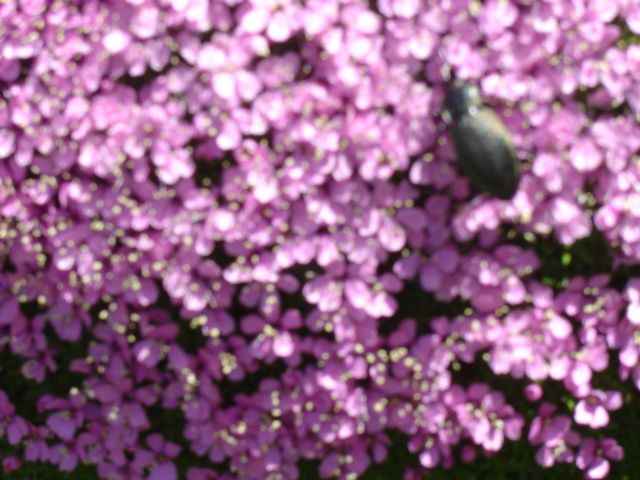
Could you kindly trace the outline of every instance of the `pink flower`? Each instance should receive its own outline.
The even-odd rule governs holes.
[[[603,156],[593,141],[587,138],[580,139],[573,145],[569,154],[573,164],[578,171],[583,172],[587,172],[595,170],[602,164]]]
[[[587,438],[582,441],[576,459],[576,466],[584,472],[586,478],[590,480],[602,479],[608,475],[610,468],[610,460],[619,461],[623,459],[623,452],[621,447],[615,440],[606,438],[599,440],[595,440],[591,438]]]
[[[300,9],[295,3],[288,0],[270,0],[266,2],[253,2],[249,4],[243,13],[238,26],[241,32],[246,32],[255,34],[264,32],[269,39],[275,42],[284,42],[290,38],[299,27],[299,21]]]
[[[576,423],[590,426],[595,429],[603,427],[607,425],[609,421],[609,416],[608,411],[619,409],[622,405],[622,395],[618,392],[605,392],[597,390],[593,390],[588,396],[580,400],[575,407],[574,416]]]
[[[147,480],[177,480],[178,476],[177,470],[175,466],[172,462],[165,462],[160,464],[159,464],[152,468],[151,472],[147,478]]]
[[[78,423],[70,411],[62,411],[50,415],[47,419],[47,425],[56,435],[65,440],[71,440],[74,436],[75,432],[78,427]]]

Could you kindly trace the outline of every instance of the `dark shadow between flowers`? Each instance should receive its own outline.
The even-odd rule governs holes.
[[[221,473],[229,472],[229,463],[226,461],[220,464],[214,464],[207,459],[206,456],[199,456],[192,452],[188,444],[184,439],[183,432],[186,424],[182,413],[179,409],[169,410],[157,406],[146,409],[151,426],[149,432],[160,432],[166,440],[174,443],[180,445],[182,449],[179,455],[174,459],[180,479],[186,478],[186,473],[188,469],[193,467],[200,468],[211,468]]]
[[[540,260],[540,267],[533,273],[532,277],[559,292],[567,285],[571,278],[578,276],[589,277],[598,274],[612,272],[612,259],[608,249],[606,241],[600,232],[594,229],[590,236],[579,240],[570,245],[562,245],[551,237],[539,238],[532,242],[528,241],[521,235],[516,235],[509,242],[525,249],[533,249]]]
[[[405,281],[405,288],[400,292],[394,295],[398,304],[398,308],[395,314],[390,318],[380,320],[378,330],[380,335],[387,336],[397,328],[400,323],[406,319],[411,318],[417,320],[417,336],[430,333],[431,332],[430,323],[432,319],[441,316],[445,316],[450,319],[463,315],[470,309],[470,304],[458,297],[447,303],[439,301],[431,294],[423,290],[418,279],[413,279],[409,281]]]
[[[91,338],[85,334],[77,342],[68,342],[60,340],[50,325],[46,325],[45,332],[48,348],[53,353],[58,368],[55,372],[48,372],[45,380],[41,383],[26,378],[22,373],[22,366],[30,359],[11,354],[8,346],[0,352],[0,389],[5,391],[15,407],[17,413],[36,425],[43,424],[47,417],[38,411],[37,404],[40,397],[47,394],[63,397],[67,396],[72,387],[82,387],[83,376],[70,371],[69,366],[74,359],[85,357]],[[28,319],[44,310],[35,302],[28,302],[21,304],[21,311]]]
[[[60,472],[56,466],[51,464],[39,462],[30,462],[25,464],[19,469],[10,473],[2,473],[2,480],[40,480],[60,478],[71,478],[74,480],[94,480],[98,477],[95,467],[87,465],[80,464],[74,469],[72,478],[68,473]],[[10,451],[5,449],[6,444],[0,443],[0,455]]]
[[[534,250],[541,262],[540,268],[533,274],[534,278],[551,287],[557,292],[562,290],[573,277],[582,276],[586,278],[600,274],[606,274],[611,277],[610,286],[620,292],[624,290],[629,279],[640,276],[640,264],[613,267],[613,259],[606,240],[600,231],[594,228],[589,236],[579,240],[570,245],[563,245],[550,237],[538,239],[534,242],[528,242],[521,236],[517,235],[510,242],[523,248],[529,248]]]
[[[195,172],[194,175],[195,184],[200,188],[207,190],[214,186],[221,185],[224,171],[231,166],[236,164],[232,154],[228,153],[221,158],[210,158],[194,155]],[[193,141],[190,145],[196,153],[197,151],[197,146],[199,142]]]
[[[148,68],[140,75],[133,75],[126,73],[120,76],[116,80],[117,83],[131,87],[137,91],[150,84],[155,80],[163,76],[176,66],[174,61],[170,59],[164,67],[160,70],[155,70]]]
[[[16,409],[16,413],[36,425],[43,425],[46,421],[47,415],[39,412],[38,407],[38,400],[45,395],[52,395],[65,398],[73,387],[82,387],[83,376],[69,371],[69,365],[73,359],[85,357],[90,340],[86,334],[77,342],[70,343],[60,341],[57,336],[47,330],[47,340],[52,350],[59,352],[55,356],[57,367],[56,372],[48,373],[45,381],[41,383],[25,378],[21,372],[21,368],[26,359],[12,355],[7,349],[0,353],[0,389],[4,390]],[[24,463],[17,471],[2,474],[1,478],[7,480],[34,480],[60,478],[62,474],[55,465],[39,462]],[[92,480],[98,477],[94,466],[80,465],[73,471],[73,478],[79,480]],[[10,445],[3,439],[0,443],[0,458],[21,452],[22,445],[14,446]]]

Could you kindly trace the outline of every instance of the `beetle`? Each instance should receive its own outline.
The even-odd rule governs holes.
[[[454,80],[449,87],[444,99],[444,118],[450,125],[450,131],[459,166],[463,174],[468,177],[475,187],[498,198],[506,200],[512,199],[518,188],[520,180],[520,163],[509,132],[497,114],[490,108],[485,106],[478,87],[460,80]]]

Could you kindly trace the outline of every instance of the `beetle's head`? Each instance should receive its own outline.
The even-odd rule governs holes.
[[[460,80],[455,80],[449,87],[444,100],[444,110],[452,120],[458,120],[463,114],[472,113],[474,109],[478,109],[482,104],[482,97],[478,87]]]

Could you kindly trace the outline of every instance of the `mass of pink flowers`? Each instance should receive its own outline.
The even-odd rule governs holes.
[[[114,480],[298,479],[300,461],[317,462],[320,477],[352,480],[386,459],[390,448],[408,449],[417,460],[404,477],[417,479],[428,470],[495,454],[508,442],[523,439],[535,447],[535,459],[543,468],[569,462],[588,479],[604,479],[624,451],[607,433],[610,414],[624,404],[621,391],[600,389],[592,381],[615,364],[619,383],[640,386],[640,277],[616,287],[608,274],[572,278],[559,289],[546,285],[538,274],[542,260],[531,245],[541,239],[567,245],[596,233],[604,237],[616,268],[640,261],[640,40],[640,0],[16,0],[0,1],[0,357],[12,359],[25,383],[42,388],[55,379],[66,387],[38,397],[33,419],[21,413],[24,402],[0,376],[0,463],[6,473],[40,461],[71,473],[80,465],[94,465],[100,478]],[[477,84],[510,131],[523,165],[522,182],[512,202],[476,193],[460,173],[441,116],[443,95],[451,76]],[[503,392],[486,382],[460,381],[456,372],[480,361],[494,374],[526,382],[520,396],[538,412],[531,420],[508,401]],[[459,315],[405,314],[407,293],[443,304],[463,304]],[[163,410],[181,419],[171,440],[154,422]],[[572,399],[573,408],[545,400],[550,384]],[[176,462],[187,453],[202,461],[179,472]],[[408,445],[390,444],[392,431],[408,436]]]

